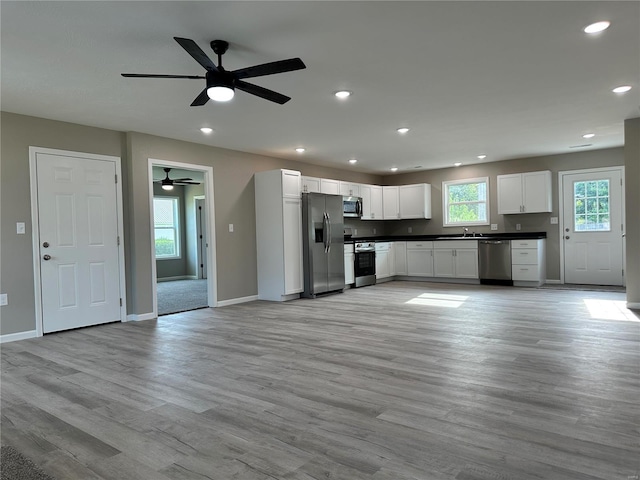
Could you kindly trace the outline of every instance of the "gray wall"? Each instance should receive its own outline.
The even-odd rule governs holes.
[[[299,170],[306,175],[375,184],[396,184],[424,182],[433,184],[433,221],[369,222],[367,228],[374,224],[388,234],[406,232],[406,226],[413,225],[415,233],[442,233],[440,188],[441,180],[489,174],[493,185],[496,174],[549,169],[553,171],[623,164],[623,149],[615,149],[527,159],[385,177],[330,168],[135,133],[126,133],[1,112],[0,120],[2,132],[0,175],[0,291],[8,294],[9,305],[0,308],[2,335],[35,330],[35,313],[29,181],[29,145],[121,157],[123,172],[125,268],[127,283],[127,312],[132,315],[152,312],[152,269],[149,197],[148,158],[211,166],[214,172],[214,198],[216,225],[217,297],[223,300],[255,295],[257,290],[254,189],[253,174],[258,171],[282,168]],[[492,198],[492,222],[500,224],[500,231],[513,231],[516,221],[522,224],[523,230],[547,230],[550,239],[549,278],[558,278],[558,232],[548,225],[549,214],[498,219],[493,193]],[[640,220],[632,208],[627,212],[628,250],[628,289],[636,302],[640,301],[640,272],[637,246]],[[640,181],[638,162],[638,119],[627,124],[627,137],[634,146],[627,153],[627,205],[639,205],[637,186]],[[16,224],[19,220],[27,224],[27,235],[16,235]],[[554,176],[554,215],[557,215],[557,176]],[[234,223],[235,233],[228,233],[228,223]]]
[[[521,224],[521,232],[547,232],[547,279],[560,280],[560,243],[559,226],[550,224],[550,216],[558,217],[558,172],[599,167],[625,165],[624,148],[616,148],[557,155],[511,160],[412,173],[386,176],[382,181],[389,185],[397,185],[417,183],[429,183],[432,187],[432,220],[410,220],[386,222],[385,231],[387,235],[401,234],[406,235],[411,226],[414,234],[455,234],[462,233],[461,229],[456,227],[443,227],[442,210],[442,181],[489,176],[490,195],[490,222],[498,225],[498,232],[516,232],[516,224]],[[552,185],[553,211],[549,213],[510,215],[497,215],[497,175],[543,170],[550,170],[552,174]],[[469,228],[478,233],[492,233],[489,226]]]
[[[640,118],[625,120],[625,178],[626,230],[626,261],[627,301],[640,309],[640,214],[637,209],[640,204]]]

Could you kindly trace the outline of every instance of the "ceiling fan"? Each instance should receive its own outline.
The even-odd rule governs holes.
[[[242,79],[275,74],[307,68],[300,58],[294,58],[243,68],[233,71],[226,71],[222,65],[222,56],[228,49],[229,43],[223,40],[214,40],[209,44],[218,57],[217,67],[213,62],[193,40],[179,37],[173,37],[206,71],[205,76],[150,74],[143,74],[121,73],[123,77],[149,78],[194,79],[206,79],[206,88],[192,101],[191,106],[200,106],[206,104],[210,98],[216,101],[227,101],[233,98],[235,88],[279,104],[283,104],[290,100],[291,98],[274,91],[246,82]]]
[[[166,173],[166,178],[159,180],[155,180],[154,183],[159,183],[164,190],[172,190],[175,185],[199,185],[201,182],[196,182],[191,178],[187,178],[169,179],[169,173],[171,170],[171,168],[165,168],[163,169]]]

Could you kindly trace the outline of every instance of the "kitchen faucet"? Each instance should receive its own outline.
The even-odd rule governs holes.
[[[462,227],[463,229],[463,239],[468,234],[469,230],[467,227]]]

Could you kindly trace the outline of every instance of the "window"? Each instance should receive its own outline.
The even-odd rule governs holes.
[[[168,259],[180,257],[179,230],[179,216],[178,209],[179,205],[177,197],[154,197],[153,201],[154,211],[155,254],[157,259]]]
[[[442,182],[443,202],[443,226],[462,226],[485,225],[489,225],[488,181],[488,177],[450,181]]]
[[[574,231],[579,232],[610,231],[609,200],[609,179],[574,182]]]

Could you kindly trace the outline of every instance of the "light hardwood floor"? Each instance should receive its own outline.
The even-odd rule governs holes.
[[[609,480],[638,478],[640,466],[640,320],[622,308],[625,296],[621,293],[392,282],[312,300],[304,299],[283,304],[259,302],[166,316],[157,321],[104,325],[2,345],[2,442],[17,448],[58,479],[176,479],[407,480],[411,479],[502,480]]]

